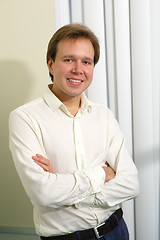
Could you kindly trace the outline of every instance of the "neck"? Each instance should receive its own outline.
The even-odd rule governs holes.
[[[81,105],[81,102],[80,97],[77,99],[78,98],[67,101],[69,100],[66,101],[63,101],[63,103],[71,114],[71,115],[75,116],[77,113]]]
[[[60,95],[58,94],[57,93],[52,86],[51,90],[56,96],[66,107],[70,113],[74,116],[76,115],[81,105],[81,95],[79,96],[73,96],[75,97],[68,96],[64,94],[63,96],[62,92]]]

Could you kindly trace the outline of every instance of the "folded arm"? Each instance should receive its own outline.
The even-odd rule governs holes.
[[[37,122],[20,109],[12,112],[10,116],[9,124],[10,128],[10,147],[15,165],[23,185],[29,197],[33,203],[39,205],[43,206],[56,208],[67,205],[67,206],[75,204],[91,195],[101,191],[101,188],[104,183],[105,177],[104,171],[101,166],[96,166],[90,169],[85,170],[78,170],[72,173],[62,174],[54,173],[54,169],[44,169],[36,163],[36,159],[33,160],[32,157],[37,153],[43,156],[47,159],[42,136],[41,131]]]
[[[115,172],[115,177],[105,183],[102,187],[100,192],[91,195],[91,196],[76,204],[77,207],[87,206],[96,207],[102,207],[106,208],[115,206],[123,202],[133,198],[137,197],[139,193],[139,185],[138,172],[136,167],[131,157],[126,149],[125,144],[124,136],[119,127],[119,125],[113,116],[112,124],[110,127],[110,144],[107,150],[105,159],[108,164]]]
[[[47,172],[55,174],[54,173],[54,171],[52,166],[49,160],[41,155],[39,154],[34,155],[36,156],[32,156],[32,158],[36,164],[38,164],[42,169],[43,167],[43,170]],[[102,169],[103,169],[105,174],[105,178],[104,183],[109,181],[115,177],[115,172],[111,167],[107,166],[103,166]]]
[[[128,153],[125,149],[121,149],[120,154],[121,156],[118,157],[122,158],[124,160],[118,160],[116,161],[121,161],[116,165],[118,165],[116,170],[114,171],[112,167],[106,166],[102,167],[105,173],[105,179],[104,183],[101,188],[101,191],[100,191],[96,193],[92,193],[76,203],[74,204],[78,208],[87,206],[94,207],[98,207],[105,208],[112,207],[132,198],[136,197],[138,195],[139,191],[138,173],[136,168],[131,158]],[[54,173],[54,170],[53,170],[49,160],[38,154],[37,155],[32,157],[38,165],[44,169],[46,171]],[[112,164],[114,156],[112,156],[108,152],[108,161]],[[121,148],[125,148],[123,143]],[[114,172],[117,171],[116,173]]]
[[[11,113],[10,118],[10,148],[16,168],[26,191],[32,202],[39,205],[57,208],[57,207],[73,205],[80,207],[83,205],[101,207],[113,206],[134,197],[138,195],[138,175],[137,170],[132,160],[125,149],[124,139],[119,129],[118,125],[115,120],[110,128],[110,144],[107,150],[105,160],[109,165],[110,167],[105,166],[102,168],[101,166],[97,166],[87,169],[78,170],[73,173],[63,174],[54,173],[54,170],[47,159],[47,155],[45,151],[43,140],[39,126],[36,121],[21,110],[18,110]],[[44,157],[46,162],[39,162],[37,153]]]

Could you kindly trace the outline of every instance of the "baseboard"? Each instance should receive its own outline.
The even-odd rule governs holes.
[[[24,228],[10,227],[4,227],[0,226],[0,233],[16,234],[20,234],[31,235],[36,235],[36,233],[34,229],[35,228]]]

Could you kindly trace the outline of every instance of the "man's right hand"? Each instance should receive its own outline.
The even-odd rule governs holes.
[[[102,167],[105,172],[105,182],[107,182],[114,178],[116,174],[115,171],[110,167],[108,166],[104,166]]]
[[[32,158],[36,164],[37,164],[44,169],[44,171],[52,173],[54,173],[53,168],[49,160],[42,156],[43,155],[37,154],[34,156],[32,156]]]

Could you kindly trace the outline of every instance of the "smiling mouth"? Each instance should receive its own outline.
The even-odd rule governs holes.
[[[68,81],[75,83],[80,83],[84,81],[82,80],[78,80],[67,78]]]

